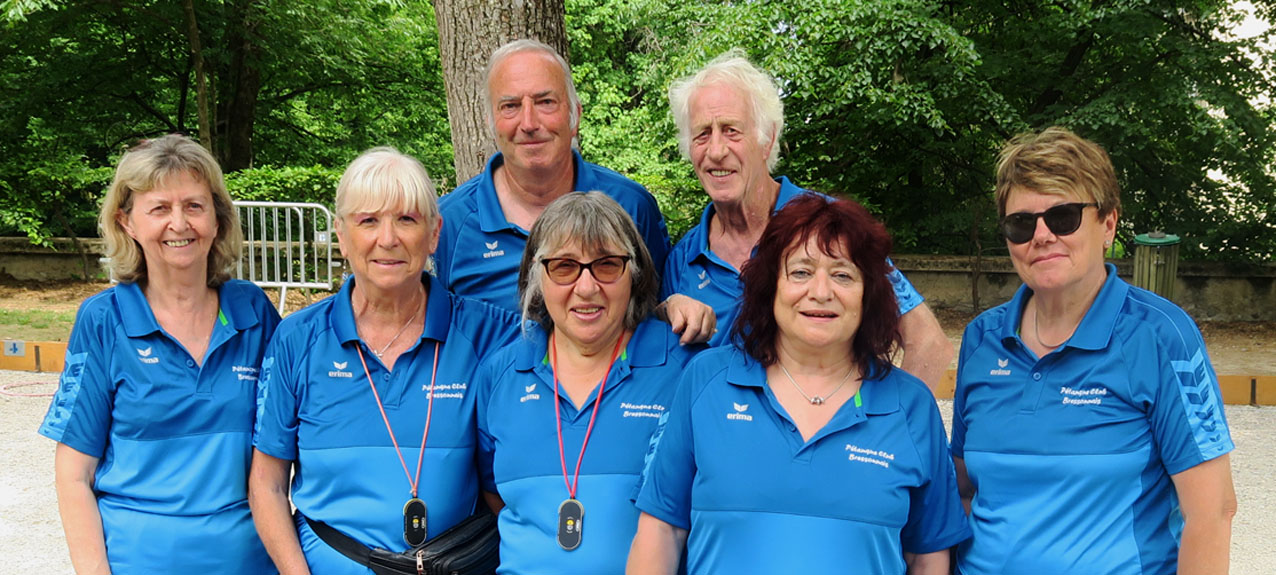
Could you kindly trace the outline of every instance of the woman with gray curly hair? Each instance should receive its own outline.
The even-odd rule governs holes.
[[[623,573],[628,545],[636,530],[638,513],[631,501],[653,430],[673,395],[673,380],[692,355],[666,324],[651,317],[657,302],[659,279],[652,260],[631,218],[615,200],[600,192],[568,194],[550,204],[532,228],[521,264],[518,286],[523,318],[535,322],[520,340],[487,358],[476,373],[480,482],[491,507],[499,512],[501,573]]]

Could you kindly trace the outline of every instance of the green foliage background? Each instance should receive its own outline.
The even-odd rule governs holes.
[[[566,0],[566,16],[574,73],[584,105],[580,142],[585,157],[630,175],[656,194],[675,237],[697,222],[705,201],[688,163],[680,157],[665,94],[669,82],[735,45],[778,78],[788,118],[778,173],[808,187],[861,200],[888,222],[901,252],[967,254],[1005,251],[993,228],[992,170],[1000,144],[1018,132],[1062,123],[1109,149],[1125,193],[1121,237],[1161,228],[1185,237],[1184,257],[1239,261],[1272,261],[1276,250],[1276,109],[1270,104],[1276,76],[1270,33],[1245,40],[1231,39],[1241,15],[1230,0],[1054,0],[1042,2],[883,0],[701,0]],[[455,186],[436,33],[430,3],[410,1],[197,0],[195,4],[217,112],[215,150],[226,155],[235,144],[222,136],[245,66],[260,74],[252,133],[252,167],[233,171],[227,179],[238,198],[328,202],[341,167],[365,147],[389,144],[419,157],[445,190]],[[164,0],[0,0],[0,231],[25,234],[37,243],[64,230],[91,236],[94,207],[123,146],[140,137],[196,129],[192,64],[180,3]],[[255,51],[245,65],[231,40],[248,37]],[[1254,1],[1259,17],[1272,21],[1276,1]]]

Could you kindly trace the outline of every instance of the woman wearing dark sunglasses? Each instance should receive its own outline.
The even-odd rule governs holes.
[[[997,171],[996,197],[1002,232],[1023,285],[1011,301],[982,314],[965,330],[959,359],[951,446],[962,494],[969,508],[974,536],[958,549],[959,573],[1114,574],[1226,573],[1232,516],[1236,508],[1228,454],[1233,449],[1217,384],[1200,332],[1190,317],[1173,303],[1121,280],[1102,254],[1113,240],[1121,207],[1113,164],[1101,147],[1059,127],[1014,138],[1002,152]]]
[[[628,549],[637,527],[638,513],[631,500],[652,434],[674,395],[676,378],[692,354],[665,323],[652,318],[660,283],[653,262],[631,218],[615,200],[600,192],[568,194],[550,204],[532,227],[522,260],[517,286],[524,318],[535,322],[522,339],[489,356],[480,367],[473,383],[476,389],[481,484],[490,505],[499,512],[499,528],[502,536],[500,573],[623,573]]]

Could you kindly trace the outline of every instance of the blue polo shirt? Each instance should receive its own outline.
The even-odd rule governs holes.
[[[666,323],[648,319],[639,325],[609,373],[598,415],[581,465],[577,498],[584,507],[582,543],[572,551],[564,551],[556,541],[558,506],[569,496],[563,479],[553,401],[559,402],[563,423],[563,447],[569,475],[573,473],[597,398],[596,388],[578,411],[563,389],[555,399],[553,374],[548,358],[546,333],[537,327],[525,338],[487,358],[475,378],[478,398],[479,459],[483,488],[500,494],[506,505],[499,516],[502,574],[547,573],[623,574],[631,540],[636,532],[638,512],[631,501],[653,431],[674,396],[676,378],[693,353],[681,345]]]
[[[247,477],[250,464],[255,391],[263,352],[280,318],[263,292],[252,283],[232,279],[218,288],[220,309],[202,365],[160,327],[139,285],[123,282],[91,297],[80,306],[68,346],[60,384],[38,433],[98,459],[94,484],[109,563],[113,573],[166,573],[177,567],[194,572],[263,574],[276,572],[254,529],[247,501]]]
[[[258,398],[258,421],[254,440],[256,448],[273,457],[297,462],[292,485],[292,502],[301,515],[324,522],[364,544],[399,551],[408,548],[403,538],[403,508],[410,496],[410,484],[379,411],[357,350],[360,345],[350,298],[356,279],[350,278],[338,293],[285,318],[266,355]],[[480,358],[517,337],[517,317],[507,311],[450,294],[437,279],[423,273],[429,296],[424,330],[419,340],[396,360],[395,369],[389,372],[366,345],[361,350],[409,470],[415,475],[426,417],[436,342],[441,344],[434,388],[433,409],[421,472],[418,497],[426,503],[428,536],[433,537],[473,513],[478,490],[475,453],[473,374]],[[299,516],[297,522],[301,545],[312,573],[364,575],[370,571],[329,548]]]
[[[518,312],[517,280],[522,256],[530,232],[506,220],[493,181],[494,170],[503,164],[503,156],[498,152],[488,162],[484,171],[439,199],[443,223],[438,247],[434,255],[435,265],[434,272],[448,289],[458,295],[479,299],[512,311]],[[575,181],[572,189],[578,191],[601,191],[616,200],[633,219],[658,271],[663,269],[670,249],[670,244],[664,220],[654,197],[639,184],[609,169],[584,161],[578,152],[573,150]]]
[[[710,346],[717,346],[727,342],[738,312],[743,288],[739,271],[712,251],[707,240],[715,208],[712,202],[703,211],[700,223],[687,232],[671,251],[664,267],[661,295],[662,300],[676,293],[685,295],[712,307],[717,317],[718,330],[709,341]],[[887,274],[896,296],[901,316],[921,304],[924,299],[906,278],[891,263],[891,271]],[[773,214],[794,198],[809,191],[792,184],[786,176],[778,178],[780,186]]]
[[[1217,381],[1199,331],[1189,316],[1171,302],[1121,281],[1109,263],[1106,282],[1072,337],[1054,352],[1039,359],[1017,335],[1021,312],[1032,291],[1022,286],[1011,301],[983,313],[967,327],[962,342],[955,395],[952,452],[963,459],[976,490],[972,504],[973,538],[958,550],[961,573],[1111,574],[1174,574],[1182,524],[1171,476],[1233,450]]]
[[[687,366],[672,406],[656,433],[637,503],[638,509],[679,528],[688,529],[687,564],[688,573],[844,573],[905,574],[903,552],[926,553],[946,549],[969,537],[970,531],[961,504],[940,414],[931,393],[921,381],[899,369],[871,374],[861,386],[862,407],[849,399],[820,431],[806,442],[766,384],[765,368],[734,346],[723,346],[700,354]]]

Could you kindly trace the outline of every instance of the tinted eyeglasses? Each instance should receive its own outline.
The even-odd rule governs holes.
[[[1043,219],[1050,232],[1057,236],[1065,236],[1074,233],[1080,226],[1084,208],[1089,207],[1099,208],[1099,203],[1084,203],[1078,202],[1057,205],[1041,212],[1018,212],[1004,216],[999,223],[1000,231],[1008,241],[1014,244],[1022,244],[1031,240],[1035,234],[1038,218]]]
[[[626,255],[612,255],[601,257],[589,262],[582,262],[568,258],[546,258],[541,260],[550,280],[559,285],[570,285],[577,281],[584,270],[589,270],[595,281],[602,283],[612,283],[619,279],[624,272],[631,257]]]

